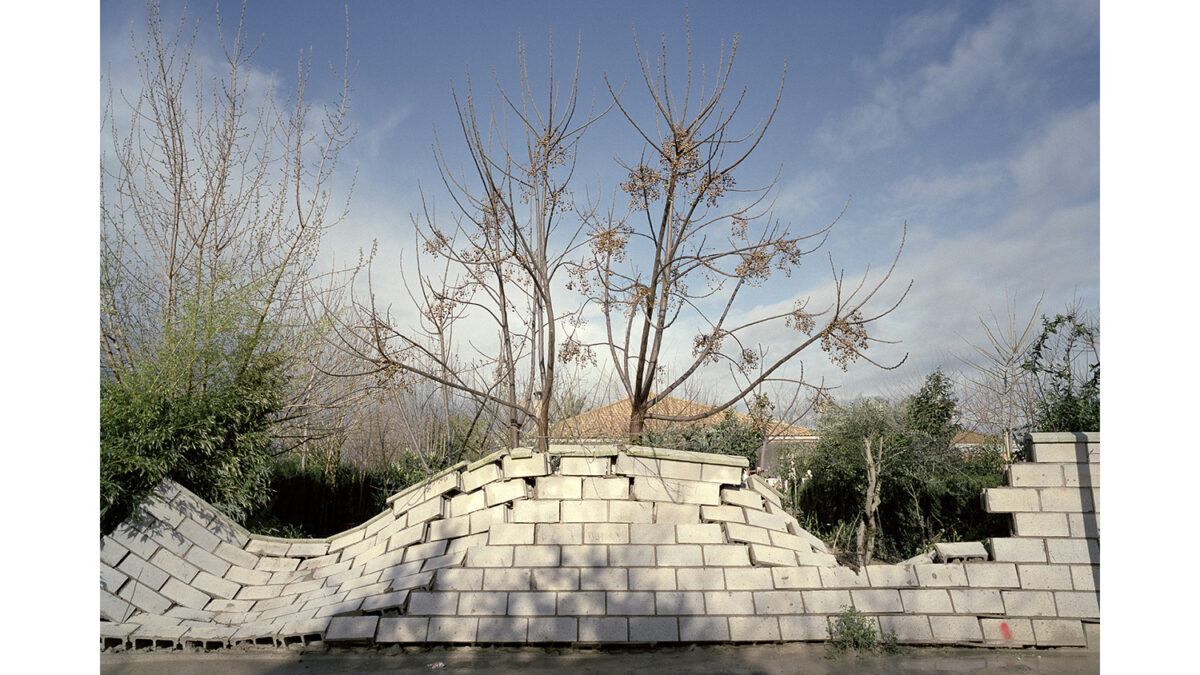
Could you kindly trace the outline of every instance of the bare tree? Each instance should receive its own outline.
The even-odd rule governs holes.
[[[452,394],[444,397],[446,388],[428,380],[418,380],[407,386],[376,387],[360,407],[360,412],[348,430],[345,455],[348,462],[363,468],[388,468],[400,463],[406,455],[411,456],[426,474],[433,473],[496,442],[499,435],[495,417],[487,409],[468,397]]]
[[[631,439],[640,439],[647,418],[691,422],[700,417],[657,414],[652,408],[708,365],[726,363],[734,374],[757,372],[715,408],[717,413],[745,398],[764,382],[786,380],[823,398],[825,387],[785,373],[783,366],[816,343],[843,369],[859,357],[885,369],[899,366],[878,364],[864,354],[871,342],[882,342],[868,334],[868,326],[894,310],[907,292],[883,311],[872,311],[868,306],[888,281],[896,263],[876,283],[867,284],[867,275],[853,288],[844,285],[844,273],[832,267],[835,299],[825,310],[810,310],[808,300],[798,300],[791,311],[739,320],[733,318],[745,309],[745,290],[763,285],[776,272],[789,277],[805,258],[819,249],[837,220],[811,233],[797,234],[771,216],[769,199],[776,181],[760,188],[741,189],[735,178],[761,142],[779,106],[783,86],[762,122],[740,135],[733,125],[747,92],[728,89],[737,43],[736,36],[712,83],[700,80],[695,99],[689,35],[686,78],[680,93],[669,86],[666,41],[654,66],[643,54],[634,40],[653,114],[651,121],[640,121],[630,100],[608,83],[613,101],[645,145],[637,162],[621,163],[628,176],[619,188],[629,196],[628,213],[620,217],[614,207],[600,217],[594,209],[589,214],[592,261],[577,270],[578,282],[602,311],[607,340],[590,346],[607,348],[631,407],[628,432]],[[763,363],[750,334],[770,324],[784,324],[799,334],[794,345]],[[679,330],[690,322],[702,326],[692,337],[692,356],[673,378],[663,378],[664,346],[679,342]]]
[[[203,390],[219,370],[241,375],[256,357],[267,351],[282,355],[294,386],[281,421],[294,421],[344,400],[344,387],[323,380],[314,360],[320,356],[319,325],[309,321],[316,295],[339,294],[347,275],[316,270],[322,235],[342,219],[348,203],[338,204],[332,198],[338,156],[355,135],[348,122],[350,77],[348,17],[347,50],[340,70],[331,68],[341,87],[335,99],[316,110],[305,97],[313,56],[300,54],[296,84],[283,100],[252,85],[254,45],[245,33],[244,8],[230,36],[218,10],[215,28],[224,55],[216,73],[202,72],[193,56],[201,21],[183,16],[173,33],[164,24],[158,2],[149,2],[144,42],[131,30],[133,53],[140,78],[139,90],[112,92],[111,81],[103,125],[112,143],[101,159],[101,366],[105,376],[117,381],[145,366],[151,355],[166,355],[183,391]]]
[[[345,344],[365,346],[361,353],[375,364],[375,372],[388,376],[424,378],[472,398],[480,405],[496,406],[506,418],[509,445],[517,445],[528,421],[540,447],[545,447],[553,401],[556,366],[562,362],[589,358],[571,338],[583,307],[564,311],[556,306],[556,279],[572,262],[571,256],[582,243],[582,224],[570,186],[580,139],[599,115],[578,111],[578,65],[565,93],[553,77],[553,58],[545,101],[540,107],[529,80],[523,45],[519,50],[520,87],[515,97],[496,81],[499,100],[491,103],[487,124],[481,123],[469,76],[464,101],[455,96],[460,130],[470,159],[466,171],[453,171],[439,141],[434,145],[443,183],[454,205],[451,221],[441,220],[428,200],[421,215],[413,219],[421,252],[441,262],[438,275],[418,272],[409,293],[420,309],[422,325],[416,329],[397,327],[389,312],[377,306],[373,297],[359,303],[365,320],[347,329],[355,336]],[[497,346],[482,344],[477,326],[467,341],[454,340],[454,328],[470,320],[492,325]],[[509,137],[509,117],[518,131]]]
[[[1026,320],[1019,319],[1018,299],[1006,291],[1004,310],[999,317],[990,306],[988,310],[990,322],[982,316],[977,316],[984,337],[980,342],[972,342],[960,336],[973,353],[957,357],[968,370],[959,378],[966,395],[960,405],[963,416],[972,424],[998,433],[1002,436],[1005,458],[1011,458],[1016,448],[1016,434],[1027,427],[1033,420],[1036,395],[1032,375],[1021,366],[1037,334],[1037,322],[1044,293],[1039,298]]]

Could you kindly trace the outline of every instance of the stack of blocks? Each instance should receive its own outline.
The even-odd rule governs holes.
[[[993,560],[1015,565],[1018,585],[1001,593],[1008,615],[1030,617],[1008,620],[1009,631],[1029,643],[1083,645],[1098,642],[1099,618],[1100,532],[1099,433],[1039,433],[1030,435],[1028,446],[1031,462],[1011,464],[1007,473],[1007,487],[985,489],[982,501],[987,513],[1012,513],[1012,537],[991,539],[987,544]]]
[[[1042,572],[1031,571],[1033,560],[915,565],[872,565],[859,572],[839,565],[824,543],[803,529],[783,507],[780,494],[755,475],[745,476],[745,458],[633,446],[551,446],[547,454],[518,448],[457,465],[388,499],[390,508],[357,528],[320,540],[294,540],[250,535],[179,485],[165,484],[136,516],[101,541],[101,645],[222,647],[248,643],[283,644],[308,641],[386,643],[648,643],[825,640],[831,618],[852,605],[907,643],[1082,644],[1067,624],[1096,619],[1095,592],[1079,592],[1083,581],[1095,579],[1099,567],[1055,563],[1068,549],[1051,548],[1050,519],[1019,520],[1013,538],[992,541],[993,551],[1024,550],[1035,533],[1043,547]],[[1080,511],[1014,510],[1014,514],[1062,515],[1067,529],[1061,540],[1073,540],[1074,516],[1089,517]],[[984,495],[990,511],[1005,503],[1004,490],[1023,490],[1015,483]],[[1042,498],[1035,487],[1035,507],[1062,503],[1058,492]],[[1083,538],[1098,549],[1098,532]]]

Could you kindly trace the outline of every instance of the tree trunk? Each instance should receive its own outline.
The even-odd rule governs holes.
[[[876,513],[880,502],[880,493],[879,472],[875,455],[872,450],[872,438],[864,437],[864,451],[867,473],[867,483],[864,506],[863,519],[860,523],[856,540],[858,557],[860,568],[865,568],[872,559],[877,529]]]
[[[629,442],[633,443],[637,443],[641,440],[644,429],[646,411],[645,407],[634,404],[631,407],[631,413],[628,431]]]

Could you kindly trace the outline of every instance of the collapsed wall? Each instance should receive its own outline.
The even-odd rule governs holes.
[[[826,547],[782,508],[780,495],[757,476],[745,477],[745,458],[632,446],[552,446],[547,454],[517,448],[458,465],[389,498],[389,509],[357,527],[324,539],[298,540],[252,535],[182,487],[166,482],[135,516],[101,540],[101,646],[215,647],[303,642],[417,644],[764,642],[827,639],[831,618],[853,606],[905,643],[1005,646],[1097,646],[1099,609],[1098,435],[1034,435],[1032,463],[1012,466],[1007,487],[984,492],[985,509],[1014,513],[1013,537],[989,541],[992,560],[924,564],[872,565],[859,571],[840,565]]]

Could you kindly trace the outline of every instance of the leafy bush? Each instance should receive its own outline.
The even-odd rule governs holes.
[[[854,608],[846,607],[834,620],[832,625],[828,630],[829,637],[827,658],[832,658],[849,650],[894,653],[900,650],[894,630],[881,634],[876,630],[874,622]]]
[[[211,374],[203,385],[179,386],[187,380],[170,371],[168,358],[147,360],[141,368],[101,382],[101,532],[107,533],[129,516],[164,478],[172,478],[238,521],[268,499],[273,416],[282,404],[284,382],[280,359],[272,354],[246,356],[243,368],[228,368],[228,372]]]
[[[1083,432],[1100,430],[1100,367],[1098,351],[1099,328],[1075,309],[1065,314],[1058,314],[1052,319],[1042,316],[1043,330],[1031,346],[1022,368],[1034,375],[1038,396],[1034,426],[1034,431],[1057,432]]]
[[[691,451],[735,455],[745,457],[749,460],[751,469],[757,466],[760,451],[763,444],[763,436],[751,421],[739,421],[733,411],[727,410],[720,422],[714,425],[695,424],[673,428],[663,431],[646,431],[643,436],[645,445]]]
[[[936,541],[975,540],[1005,535],[1007,521],[1003,515],[985,513],[978,505],[983,488],[1001,486],[1005,462],[998,447],[966,455],[950,445],[958,428],[949,380],[935,371],[918,393],[898,406],[872,398],[830,408],[817,424],[822,436],[811,451],[791,456],[796,464],[787,471],[795,479],[807,477],[795,492],[795,507],[804,526],[845,553],[855,547],[855,530],[863,519],[867,470],[863,450],[864,437],[878,438],[876,458],[881,486],[877,511],[878,531],[873,554],[885,560],[901,560],[926,550]]]
[[[396,486],[397,491],[418,483],[448,467],[447,454],[440,454],[429,457],[424,464],[414,452],[402,455],[400,461],[394,464],[389,473]]]

